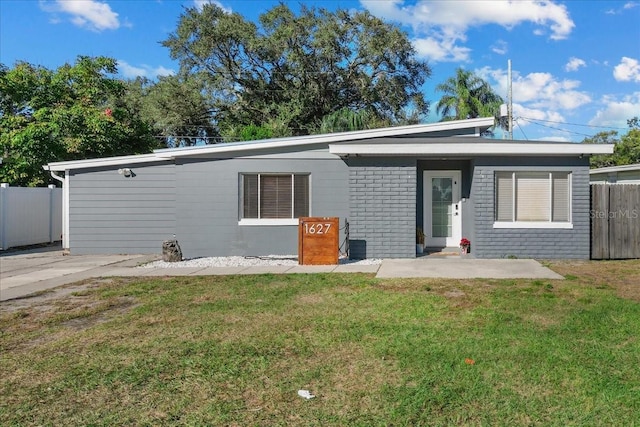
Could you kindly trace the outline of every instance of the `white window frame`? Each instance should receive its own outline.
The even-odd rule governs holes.
[[[311,173],[305,173],[258,172],[257,172],[251,173],[241,173],[239,181],[239,208],[238,212],[239,216],[238,225],[245,226],[290,226],[299,224],[299,219],[294,217],[295,207],[295,176],[306,176],[308,180],[308,199],[309,210],[308,215],[311,216]],[[257,175],[258,182],[257,183],[258,198],[257,200],[258,216],[260,216],[260,200],[261,202],[260,182],[261,176],[290,176],[292,189],[291,194],[291,218],[243,218],[244,210],[244,180],[245,176],[252,176]]]
[[[533,170],[519,171],[506,171],[496,170],[494,173],[494,221],[493,228],[498,229],[520,228],[521,229],[538,229],[542,228],[549,229],[573,229],[572,216],[572,172],[568,171],[537,171]],[[515,221],[517,201],[516,177],[518,173],[527,173],[529,172],[548,172],[549,188],[549,209],[551,210],[549,214],[549,221]],[[497,215],[497,194],[496,179],[497,173],[511,173],[512,183],[512,206],[514,206],[512,214],[513,221],[499,221],[495,219]],[[560,173],[567,173],[568,197],[568,221],[553,221],[553,173]]]

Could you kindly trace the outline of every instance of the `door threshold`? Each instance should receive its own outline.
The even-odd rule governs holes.
[[[424,250],[424,256],[460,256],[460,249],[457,247],[425,247]]]

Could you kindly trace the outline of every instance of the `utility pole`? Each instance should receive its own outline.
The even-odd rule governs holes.
[[[508,63],[508,97],[507,104],[508,126],[508,135],[510,140],[514,139],[513,138],[513,110],[512,87],[512,78],[511,61],[509,58]]]

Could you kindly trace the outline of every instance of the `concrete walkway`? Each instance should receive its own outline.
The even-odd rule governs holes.
[[[131,268],[156,257],[133,255],[105,255],[65,256],[60,249],[41,248],[33,250],[7,253],[0,256],[0,301],[22,297],[59,286],[91,278],[104,276],[116,266]]]
[[[91,278],[121,276],[126,277],[183,276],[249,274],[334,273],[377,273],[377,278],[398,278],[421,277],[444,278],[530,278],[561,279],[564,278],[533,260],[496,260],[462,259],[458,257],[426,257],[415,259],[384,259],[381,265],[362,265],[352,264],[321,266],[274,266],[226,267],[154,268],[135,268],[159,257],[155,255],[63,255],[61,250],[45,249],[0,254],[0,301],[18,298],[63,285]]]
[[[536,279],[563,279],[563,277],[532,259],[475,259],[455,257],[424,257],[416,259],[404,259],[384,260],[377,274],[376,278],[414,278],[418,277],[429,278],[453,278],[457,279],[474,278],[509,279],[513,278]]]

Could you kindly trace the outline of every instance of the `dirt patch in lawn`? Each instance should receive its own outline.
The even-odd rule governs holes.
[[[620,297],[640,302],[640,260],[610,260],[606,261],[552,261],[548,263],[550,268],[563,276],[568,280],[576,281],[599,288],[613,288]]]
[[[22,298],[6,301],[0,303],[0,323],[7,347],[35,346],[61,339],[78,332],[108,321],[117,316],[124,314],[137,305],[137,299],[127,296],[105,299],[100,298],[96,290],[101,287],[122,284],[132,279],[108,278],[110,279],[91,279],[46,291]],[[43,326],[49,328],[46,334],[35,333],[42,330]]]

